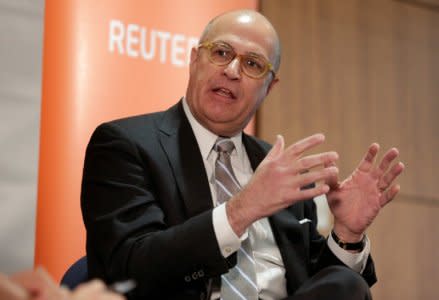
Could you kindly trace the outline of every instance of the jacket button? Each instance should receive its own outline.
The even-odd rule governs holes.
[[[198,276],[199,278],[204,277],[204,271],[203,270],[199,270],[198,272]]]
[[[189,276],[185,276],[184,279],[186,282],[190,282],[191,281],[191,277]]]

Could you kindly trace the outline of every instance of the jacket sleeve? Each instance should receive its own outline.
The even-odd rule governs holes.
[[[309,216],[310,220],[313,220],[310,228],[310,232],[311,252],[310,254],[312,267],[312,272],[313,274],[328,266],[333,265],[346,265],[335,256],[328,246],[326,238],[320,235],[317,230],[317,220],[316,203],[312,200],[308,200],[305,205],[305,215]],[[375,271],[374,264],[371,256],[369,256],[367,262],[365,270],[361,274],[370,287],[377,281]]]

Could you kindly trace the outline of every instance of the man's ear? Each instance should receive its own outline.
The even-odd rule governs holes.
[[[277,77],[273,78],[269,84],[269,86],[267,88],[266,96],[268,96],[268,95],[274,86],[279,80],[279,79],[280,78]]]
[[[199,50],[198,52],[198,47],[192,47],[190,57],[190,64],[193,64],[196,60],[198,57]]]
[[[197,68],[193,65],[196,63],[199,53],[198,49],[197,47],[193,47],[191,50],[190,56],[189,67],[189,73],[192,74],[192,72]]]

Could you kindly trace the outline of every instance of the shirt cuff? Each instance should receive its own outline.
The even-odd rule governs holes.
[[[240,237],[237,236],[233,230],[228,220],[226,209],[226,203],[224,203],[213,209],[212,217],[214,230],[219,247],[222,255],[226,258],[235,252],[240,248],[242,241],[248,237],[248,231],[246,230],[244,234]]]
[[[328,246],[335,256],[339,259],[345,264],[353,270],[359,273],[363,272],[366,266],[367,260],[369,256],[370,252],[370,242],[367,236],[365,238],[365,247],[361,252],[357,253],[353,253],[343,249],[336,243],[330,234],[327,240]]]

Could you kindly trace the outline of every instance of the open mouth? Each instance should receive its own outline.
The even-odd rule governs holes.
[[[213,89],[213,92],[219,95],[227,98],[236,99],[236,97],[233,92],[226,88],[220,87]]]

